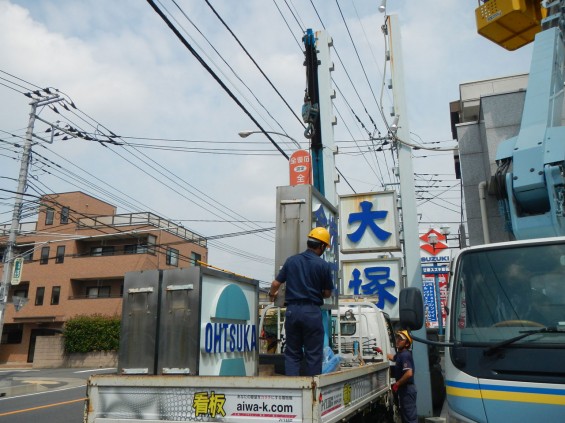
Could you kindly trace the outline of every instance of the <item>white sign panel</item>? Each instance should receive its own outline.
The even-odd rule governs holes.
[[[354,253],[388,251],[400,251],[399,228],[396,193],[395,191],[378,192],[340,196],[339,208],[341,253]]]
[[[242,283],[235,280],[225,279],[208,275],[203,275],[201,292],[202,298],[200,342],[201,349],[200,354],[199,375],[226,376],[255,376],[257,371],[258,345],[257,327],[258,323],[258,299],[255,287],[251,284]]]
[[[343,274],[342,278],[343,284],[342,291],[345,295],[364,296],[377,296],[376,306],[387,313],[393,318],[398,318],[398,307],[396,306],[400,292],[401,274],[401,264],[400,259],[366,259],[364,260],[343,261],[342,266]]]
[[[110,421],[119,422],[132,421],[139,421],[139,415],[145,416],[143,421],[160,422],[168,421],[181,422],[207,422],[272,423],[287,422],[298,423],[303,422],[302,391],[298,389],[268,389],[209,387],[173,387],[167,388],[135,387],[127,387],[128,401],[124,403],[111,389],[109,394],[106,390],[100,391],[100,402],[107,405],[104,415]]]

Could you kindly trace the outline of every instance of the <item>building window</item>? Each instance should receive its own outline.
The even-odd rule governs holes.
[[[48,263],[49,253],[50,247],[48,246],[44,247],[42,247],[41,252],[40,264],[46,264]]]
[[[21,257],[27,262],[33,260],[33,256],[34,248],[32,247],[27,250],[20,252]]]
[[[87,298],[109,298],[110,296],[110,286],[100,286],[98,287],[87,287],[86,294]]]
[[[65,252],[65,246],[58,246],[57,248],[56,263],[62,263],[64,262]]]
[[[154,254],[155,254],[156,236],[150,235],[147,238],[147,253]]]
[[[168,248],[166,252],[166,264],[169,265],[174,266],[178,266],[179,252],[179,250],[171,248]]]
[[[35,305],[38,306],[43,305],[45,289],[44,287],[38,287],[36,293],[35,301]]]
[[[147,239],[140,239],[137,244],[129,244],[124,246],[124,254],[144,254],[148,253],[155,254],[155,246],[156,236],[148,236]]]
[[[194,266],[200,266],[200,262],[202,258],[200,254],[193,252],[191,254],[191,265]]]
[[[5,324],[3,327],[1,342],[1,344],[21,344],[23,337],[23,324]]]
[[[52,208],[47,208],[46,211],[46,216],[45,225],[52,225],[54,221],[54,209]]]
[[[69,219],[69,207],[65,206],[63,206],[61,210],[60,221],[61,224],[67,224]]]
[[[51,305],[57,305],[59,304],[60,296],[60,291],[61,287],[59,286],[54,286],[52,289],[51,301]]]
[[[147,249],[145,245],[131,244],[124,246],[124,254],[140,254],[145,253]]]
[[[23,285],[19,285],[13,286],[12,291],[12,297],[28,298],[28,285]]]
[[[114,250],[115,252],[114,246],[103,246],[105,247],[99,246],[101,247],[92,247],[91,250],[90,255],[93,256],[107,256],[114,255]]]

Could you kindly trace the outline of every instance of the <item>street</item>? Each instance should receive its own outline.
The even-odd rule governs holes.
[[[28,384],[37,384],[39,389],[44,391],[11,396],[0,397],[0,420],[4,423],[27,423],[35,421],[40,421],[46,423],[80,423],[83,419],[84,400],[86,395],[86,382],[90,374],[113,373],[116,369],[22,369],[18,370],[6,369],[0,369],[0,385],[10,385],[14,386]]]

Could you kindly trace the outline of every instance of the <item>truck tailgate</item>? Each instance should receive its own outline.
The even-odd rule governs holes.
[[[388,392],[388,363],[379,363],[314,377],[288,377],[284,376],[250,377],[117,375],[93,375],[88,382],[88,396],[85,414],[85,423],[127,423],[139,421],[168,422],[206,421],[211,422],[332,422],[352,413],[361,406]]]

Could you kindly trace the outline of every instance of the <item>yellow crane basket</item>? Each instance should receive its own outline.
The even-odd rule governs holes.
[[[475,11],[478,33],[504,48],[511,51],[515,50],[533,41],[537,33],[541,31],[541,21],[545,14],[546,10],[541,10],[540,0],[485,0]]]

